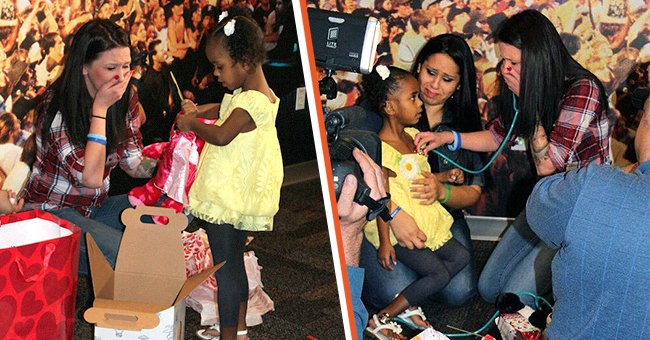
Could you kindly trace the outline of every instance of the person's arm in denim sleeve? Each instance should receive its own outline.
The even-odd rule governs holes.
[[[593,171],[590,166],[579,170],[557,174],[541,179],[537,184],[528,199],[526,209],[526,214],[528,222],[531,228],[549,247],[556,248],[560,247],[564,241],[565,232],[576,202],[580,194],[582,188],[587,179]]]
[[[368,313],[361,299],[364,277],[364,269],[362,268],[350,266],[346,266],[347,270],[351,296],[353,311],[354,314],[357,339],[363,339],[363,332],[368,322]]]

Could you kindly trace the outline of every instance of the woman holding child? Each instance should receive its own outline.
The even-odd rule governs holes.
[[[44,94],[43,98],[37,109],[38,119],[36,131],[36,160],[33,165],[32,172],[24,191],[25,208],[46,210],[77,225],[86,232],[90,232],[109,262],[114,266],[123,230],[120,215],[123,209],[130,207],[126,194],[107,198],[110,172],[118,165],[132,177],[150,177],[156,165],[154,160],[143,157],[141,151],[142,147],[137,93],[130,84],[131,74],[131,60],[129,36],[123,29],[108,20],[97,19],[84,24],[74,35],[63,73]],[[88,273],[85,239],[81,239],[80,271],[83,275]]]
[[[420,131],[448,131],[452,129],[462,131],[479,131],[481,127],[480,116],[477,102],[475,69],[471,50],[462,38],[447,33],[433,38],[424,46],[417,57],[412,74],[418,79],[419,97],[423,105],[424,111],[416,125]],[[476,294],[476,270],[471,256],[473,249],[467,224],[460,209],[474,204],[480,196],[483,183],[482,175],[465,174],[447,161],[431,153],[427,160],[432,172],[424,172],[411,188],[412,197],[427,205],[442,203],[453,219],[450,229],[454,239],[469,256],[469,263],[451,277],[449,282],[434,296],[447,304],[457,306],[463,304]],[[390,271],[381,266],[377,259],[377,250],[365,239],[361,251],[361,264],[365,269],[364,299],[374,307],[380,309],[391,301],[399,293],[422,277],[418,272],[400,261],[393,265]],[[478,153],[462,150],[450,150],[446,147],[442,147],[438,150],[465,167],[476,170],[483,165]],[[403,315],[418,326],[426,326],[423,313],[419,308],[412,308]],[[413,226],[400,224],[403,219],[398,218],[392,223],[393,230]],[[417,242],[404,244],[409,248],[421,246]],[[421,233],[419,241],[425,242],[427,238]],[[408,215],[404,210],[396,214],[396,218],[401,214]]]

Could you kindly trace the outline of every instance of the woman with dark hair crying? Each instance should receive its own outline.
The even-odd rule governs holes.
[[[46,210],[73,223],[92,235],[110,264],[114,266],[124,227],[120,220],[121,210],[131,207],[125,195],[108,197],[111,171],[118,165],[131,177],[151,177],[157,161],[142,156],[142,140],[140,132],[140,110],[136,89],[131,85],[131,53],[128,33],[111,21],[96,19],[84,24],[74,35],[62,74],[47,90],[36,109],[38,118],[35,131],[36,141],[36,159],[24,192],[25,208]],[[89,271],[84,237],[82,238],[79,272],[86,275]]]

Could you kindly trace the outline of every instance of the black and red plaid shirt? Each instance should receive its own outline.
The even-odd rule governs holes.
[[[606,109],[607,103],[602,103],[600,99],[601,92],[595,81],[588,79],[580,79],[569,86],[561,102],[561,111],[550,135],[550,140],[548,152],[549,157],[554,166],[557,173],[584,167],[591,163],[602,164],[607,164],[611,163],[610,155],[609,134],[611,128]],[[488,124],[487,129],[492,132],[496,140],[500,143],[508,132],[500,119],[496,118]],[[517,139],[513,135],[512,142]]]
[[[75,209],[85,216],[90,216],[93,207],[99,207],[108,194],[110,172],[119,162],[121,169],[133,169],[139,165],[142,158],[142,138],[139,130],[140,126],[138,98],[136,92],[132,89],[129,101],[129,110],[126,119],[128,138],[107,156],[103,177],[103,187],[95,189],[85,187],[82,183],[82,174],[84,167],[85,146],[76,146],[72,144],[66,127],[61,112],[57,113],[52,122],[47,139],[43,141],[39,135],[36,139],[36,160],[32,168],[32,173],[24,190],[25,206],[32,209],[49,210],[55,210],[70,207]],[[52,96],[52,92],[45,96],[44,101],[39,105],[37,115],[44,115]]]

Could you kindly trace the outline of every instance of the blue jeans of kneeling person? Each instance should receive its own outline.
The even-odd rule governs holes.
[[[126,194],[106,198],[100,207],[94,208],[90,218],[85,217],[76,210],[72,208],[67,208],[49,211],[51,213],[78,226],[82,231],[80,246],[79,275],[88,275],[89,271],[89,264],[86,243],[86,237],[85,233],[90,233],[113,269],[114,268],[121,240],[125,226],[122,223],[120,217],[123,210],[127,208],[132,208],[129,202]]]
[[[505,232],[487,262],[479,278],[478,287],[481,297],[490,303],[494,303],[498,295],[509,292],[513,293],[528,292],[548,297],[551,291],[551,263],[558,250],[549,248],[529,227],[524,209],[518,216],[513,223]],[[529,296],[524,296],[520,298],[523,303],[533,307],[534,299]]]
[[[393,272],[382,268],[377,259],[377,249],[364,238],[361,248],[360,267],[365,268],[365,276],[363,292],[363,300],[370,307],[378,310],[386,306],[405,288],[418,279],[418,275],[412,270],[400,262],[393,266]],[[470,261],[467,266],[454,276],[446,287],[432,298],[452,307],[461,306],[475,296],[477,291],[477,281],[476,266],[473,254],[473,247],[470,237],[469,228],[464,218],[454,219],[451,230],[454,238],[464,246],[470,252]]]

